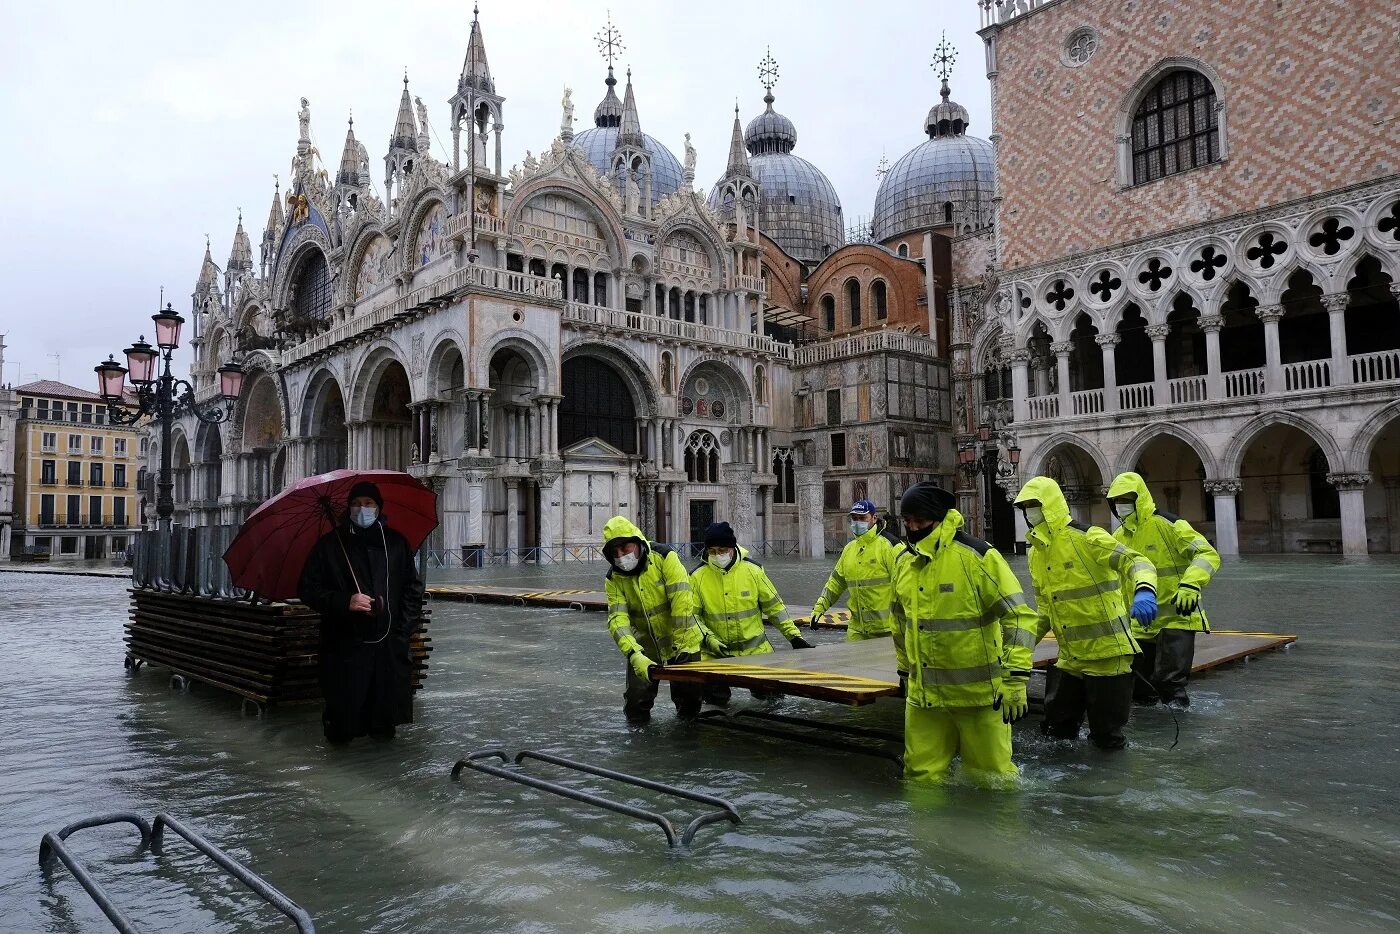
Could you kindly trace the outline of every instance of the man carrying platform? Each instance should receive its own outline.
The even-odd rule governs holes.
[[[693,597],[688,575],[678,556],[668,547],[650,544],[639,529],[625,517],[616,516],[608,520],[603,529],[603,554],[612,566],[605,579],[610,634],[629,663],[624,696],[624,712],[629,722],[638,725],[648,722],[659,685],[648,674],[657,663],[676,664],[700,660],[701,631],[695,619]],[[681,719],[697,718],[702,704],[699,685],[671,682],[671,698]]]
[[[964,771],[973,779],[992,784],[1014,782],[1017,770],[1011,759],[1011,723],[1025,715],[1035,633],[1035,617],[1010,566],[992,546],[961,531],[963,517],[954,507],[953,495],[930,482],[920,482],[906,490],[900,505],[908,549],[896,560],[893,589],[894,640],[899,671],[905,683],[905,778],[934,783],[944,780],[955,757],[961,756]]]
[[[1131,631],[1129,614],[1149,626],[1157,612],[1155,592],[1157,577],[1152,562],[1099,528],[1072,520],[1064,495],[1055,480],[1040,476],[1032,478],[1019,493],[1014,504],[1024,513],[1030,547],[1029,563],[1038,611],[1036,642],[1053,629],[1058,645],[1057,663],[1048,673],[1042,733],[1058,739],[1075,739],[1087,714],[1091,741],[1102,750],[1117,750],[1127,746],[1123,731],[1131,712],[1133,658],[1140,651]],[[1130,609],[1124,598],[1125,584],[1132,596]]]
[[[1160,612],[1153,624],[1144,627],[1134,622],[1133,633],[1143,651],[1134,661],[1133,701],[1150,706],[1161,701],[1184,709],[1190,703],[1186,688],[1193,664],[1196,632],[1209,632],[1208,621],[1200,605],[1202,592],[1220,566],[1219,552],[1184,519],[1158,509],[1143,478],[1135,472],[1125,472],[1115,478],[1108,491],[1110,506],[1121,524],[1113,536],[1126,546],[1140,552],[1155,564]]]
[[[850,509],[850,528],[853,538],[843,549],[822,593],[811,610],[812,623],[832,608],[846,590],[851,590],[848,604],[851,617],[847,629],[847,639],[852,641],[883,637],[891,633],[892,578],[896,559],[904,547],[888,530],[886,524],[877,517],[875,504],[868,500],[860,500]]]
[[[795,649],[812,648],[788,616],[784,603],[762,566],[748,557],[746,551],[738,546],[735,534],[726,521],[709,524],[704,533],[705,560],[690,577],[703,633],[703,656],[707,659],[765,654],[774,651],[763,629],[765,621],[779,630]],[[703,696],[706,701],[723,706],[731,699],[728,685],[706,686]],[[752,692],[757,699],[776,695]]]

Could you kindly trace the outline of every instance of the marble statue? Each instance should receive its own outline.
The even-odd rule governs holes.
[[[561,123],[562,128],[571,128],[575,122],[574,113],[574,106],[571,99],[571,88],[565,87],[561,103],[563,111]]]
[[[625,213],[633,215],[640,213],[640,190],[635,173],[628,172],[625,180],[626,188]]]
[[[309,141],[309,127],[310,119],[309,102],[307,98],[301,96],[300,101],[300,109],[298,115],[299,122],[300,140]]]
[[[687,132],[685,135],[684,154],[684,172],[691,177],[694,176],[696,157],[696,151],[691,142],[691,134]]]

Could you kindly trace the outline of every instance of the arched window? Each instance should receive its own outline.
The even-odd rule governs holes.
[[[822,295],[821,303],[823,316],[822,320],[824,329],[828,332],[834,332],[836,329],[836,311],[834,298],[830,294]]]
[[[699,483],[719,483],[719,446],[713,434],[707,431],[700,430],[692,433],[687,440],[684,461],[685,470],[689,481]]]
[[[668,395],[673,393],[674,368],[673,359],[670,352],[663,352],[661,356],[661,384],[662,392]]]
[[[1131,133],[1133,184],[1141,184],[1219,161],[1221,152],[1216,93],[1210,81],[1198,72],[1184,69],[1168,73],[1155,83],[1140,100],[1133,115]]]
[[[897,254],[899,257],[906,258],[909,256],[909,249],[908,244],[903,242],[898,245]]]
[[[539,258],[532,258],[529,262],[529,273],[534,276],[543,277],[546,275],[546,266],[544,260]]]
[[[852,328],[858,327],[862,324],[861,313],[861,307],[860,284],[855,278],[847,280],[845,287],[849,312],[849,323]]]
[[[791,448],[774,448],[772,467],[772,471],[776,478],[776,483],[774,489],[773,500],[774,504],[796,504],[795,473]]]
[[[755,400],[758,404],[767,404],[767,378],[765,368],[761,365],[757,365],[755,369],[754,382],[755,388],[754,392]]]
[[[950,201],[944,203],[943,207],[944,215],[944,222],[952,225],[954,217],[954,204]]]
[[[631,391],[612,365],[593,357],[577,357],[564,362],[562,375],[563,396],[558,415],[558,440],[561,448],[588,437],[596,437],[629,454],[636,453],[636,413]]]
[[[872,285],[872,299],[877,320],[886,320],[888,316],[887,287],[883,280],[876,280]]]
[[[291,299],[294,315],[305,320],[319,320],[328,316],[331,309],[331,278],[325,258],[319,251],[312,251],[302,263],[295,277]]]

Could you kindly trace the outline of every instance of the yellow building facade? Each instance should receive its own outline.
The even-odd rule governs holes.
[[[14,557],[46,552],[54,560],[95,560],[119,557],[129,548],[141,523],[138,479],[144,435],[138,426],[110,425],[106,406],[96,394],[55,381],[39,381],[15,387],[19,408],[15,428],[15,482],[11,550]]]

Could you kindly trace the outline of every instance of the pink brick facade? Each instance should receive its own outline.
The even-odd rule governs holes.
[[[1000,194],[1001,266],[1009,271],[1400,173],[1400,3],[1359,4],[1350,0],[1276,0],[1228,3],[1217,0],[1063,0],[983,33],[994,45],[994,101]],[[1141,79],[1166,59],[1197,59],[1217,82],[1223,102],[1226,156],[1222,162],[1134,187],[1123,187],[1116,136],[1124,132],[1123,109],[1130,115]],[[1081,26],[1097,30],[1097,49],[1081,67],[1066,65],[1065,42]]]

